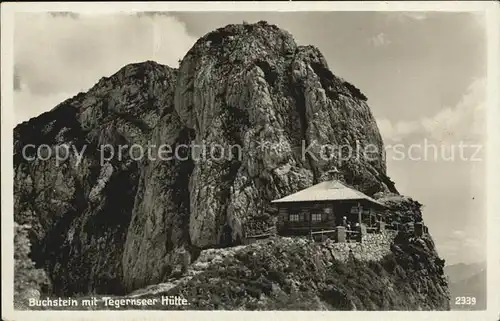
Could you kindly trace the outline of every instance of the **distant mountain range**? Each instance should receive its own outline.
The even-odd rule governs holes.
[[[446,266],[444,270],[449,279],[449,287],[451,295],[451,300],[450,305],[452,310],[482,310],[486,309],[487,296],[486,277],[486,263],[484,262],[468,264],[462,263]],[[471,301],[474,297],[476,302],[474,305],[469,304],[463,304]]]

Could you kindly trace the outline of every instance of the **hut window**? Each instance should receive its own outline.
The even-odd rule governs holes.
[[[333,209],[329,207],[325,208],[324,209],[323,220],[330,220],[334,219]]]
[[[322,220],[322,214],[320,214],[314,213],[313,215],[312,213],[311,220],[314,222],[318,222]]]
[[[289,221],[292,222],[298,222],[299,220],[299,214],[290,214],[289,217]]]

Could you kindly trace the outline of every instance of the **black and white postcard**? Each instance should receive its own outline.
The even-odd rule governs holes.
[[[354,2],[42,3],[2,3],[2,320],[190,319],[209,318],[234,319],[235,314],[199,315],[192,311],[238,311],[242,319],[298,319],[297,310],[309,319],[376,320],[498,320],[500,309],[498,183],[499,4],[495,2]]]

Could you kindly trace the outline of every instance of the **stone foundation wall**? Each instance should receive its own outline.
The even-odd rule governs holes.
[[[341,261],[345,261],[348,259],[350,251],[352,250],[352,255],[356,258],[363,261],[378,261],[391,252],[390,247],[396,234],[394,231],[385,231],[381,233],[372,233],[364,235],[361,243],[358,242],[354,243],[338,243],[328,240],[323,243],[326,250],[336,259]]]

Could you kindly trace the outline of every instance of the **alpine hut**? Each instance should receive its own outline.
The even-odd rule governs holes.
[[[315,239],[329,237],[341,242],[352,240],[361,241],[363,234],[369,232],[379,232],[385,228],[384,218],[385,206],[381,203],[337,179],[322,182],[282,198],[272,201],[278,208],[278,222],[277,226],[278,234],[286,236],[307,235]]]

